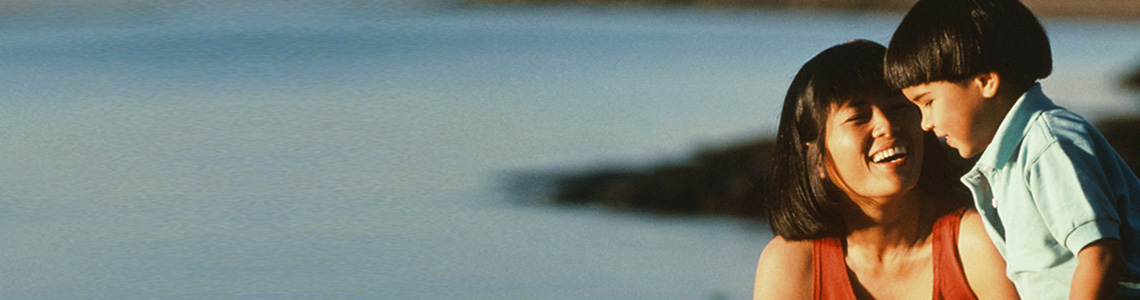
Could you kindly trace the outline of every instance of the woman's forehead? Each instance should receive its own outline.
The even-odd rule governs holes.
[[[873,106],[885,107],[892,106],[904,103],[909,105],[910,104],[901,93],[895,93],[886,92],[876,95],[864,95],[846,98],[833,99],[826,114],[830,115],[839,113],[859,111],[871,108]]]
[[[844,98],[835,99],[830,106],[835,107],[858,107],[874,105],[894,104],[895,103],[905,101],[905,97],[899,92],[880,92],[878,93],[866,93]]]
[[[873,100],[879,97],[861,96],[855,96],[857,97],[840,98],[836,99],[831,103],[830,107],[832,112],[850,108],[859,108],[868,106],[878,101]]]

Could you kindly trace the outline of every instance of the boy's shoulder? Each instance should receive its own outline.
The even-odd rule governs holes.
[[[1091,123],[1077,114],[1053,103],[1041,90],[1040,85],[1035,85],[1020,98],[1002,122],[990,146],[976,164],[980,166],[998,169],[1020,169],[1024,171],[1037,166],[1040,158],[1049,157],[1046,161],[1077,161],[1096,164],[1109,163],[1113,160],[1101,160],[1096,157],[1108,158],[1118,156],[1106,140]]]
[[[1028,123],[1020,144],[1014,155],[1015,160],[1024,160],[1018,164],[1023,171],[1045,167],[1041,164],[1051,165],[1045,169],[1055,170],[1061,165],[1069,165],[1086,171],[1106,168],[1114,174],[1127,170],[1128,166],[1104,136],[1088,121],[1072,111],[1055,106],[1043,110]]]
[[[1103,139],[1093,125],[1085,119],[1073,112],[1058,106],[1049,106],[1043,110],[1027,124],[1025,135],[1022,140],[1023,151],[1028,154],[1037,153],[1055,144],[1073,145],[1084,148],[1092,148],[1098,143],[1097,139]]]

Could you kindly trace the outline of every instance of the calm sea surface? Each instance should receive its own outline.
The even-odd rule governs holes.
[[[610,8],[496,8],[390,2],[343,1],[237,1],[208,5],[203,1],[7,10],[0,14],[0,238],[0,299],[742,299],[750,297],[754,262],[771,235],[765,230],[732,220],[651,218],[592,209],[557,209],[520,205],[502,187],[503,174],[529,170],[574,170],[613,164],[636,165],[683,158],[696,149],[772,134],[782,94],[801,63],[828,46],[858,38],[886,43],[901,14]],[[1043,87],[1057,102],[1093,119],[1140,113],[1140,100],[1118,87],[1119,77],[1140,62],[1140,23],[1045,19],[1054,47],[1056,70]]]

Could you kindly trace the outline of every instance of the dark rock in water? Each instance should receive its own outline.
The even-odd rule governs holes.
[[[1096,124],[1097,129],[1102,133],[1115,150],[1119,153],[1135,174],[1140,175],[1140,155],[1140,116],[1134,116],[1130,118],[1124,118],[1102,121]],[[1124,86],[1134,91],[1140,91],[1140,66],[1137,66],[1134,71],[1123,79]]]
[[[1140,174],[1140,142],[1140,117],[1135,117],[1131,118],[1117,119],[1098,122],[1095,126],[1103,134],[1115,151],[1119,154],[1132,170],[1136,174]]]
[[[765,177],[771,156],[772,146],[770,142],[762,141],[718,149],[711,149],[699,152],[690,160],[682,163],[665,165],[646,170],[625,170],[617,169],[599,170],[565,177],[556,184],[553,199],[556,203],[569,204],[599,204],[619,209],[665,214],[727,215],[748,218],[759,218]]]
[[[1140,67],[1136,69],[1130,75],[1125,78],[1123,82],[1125,86],[1134,90],[1140,91]]]

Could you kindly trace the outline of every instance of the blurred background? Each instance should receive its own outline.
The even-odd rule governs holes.
[[[280,1],[0,0],[0,299],[748,299],[756,260],[771,234],[757,215],[770,140],[784,92],[801,64],[826,47],[858,38],[886,43],[911,1],[547,1],[377,0]],[[1140,107],[1137,90],[1126,84],[1140,63],[1140,3],[1110,1],[1026,1],[1042,19],[1054,47],[1055,71],[1042,85],[1055,101],[1099,124],[1112,137],[1135,137]],[[1114,138],[1118,152],[1140,152],[1133,138]]]

